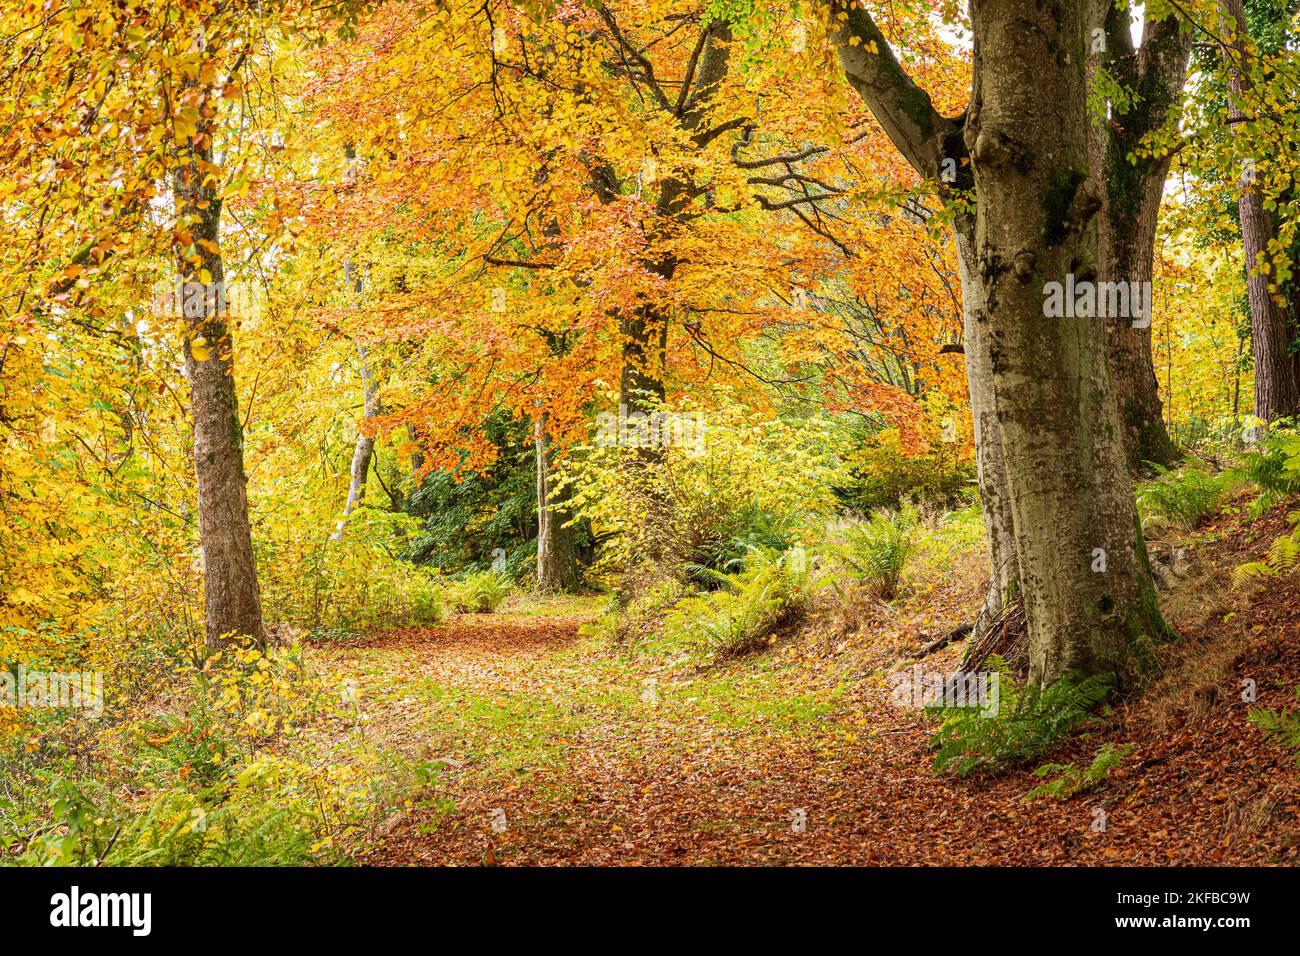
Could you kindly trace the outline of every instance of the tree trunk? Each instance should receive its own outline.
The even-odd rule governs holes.
[[[979,449],[980,482],[993,567],[987,604],[1000,603],[1016,581],[1027,613],[1030,680],[1045,685],[1069,671],[1112,674],[1122,687],[1150,660],[1150,643],[1170,634],[1159,613],[1129,479],[1122,431],[1107,365],[1105,338],[1096,318],[1046,318],[1047,282],[1097,281],[1098,238],[1095,217],[1105,198],[1090,177],[1086,61],[1093,27],[1106,11],[1101,1],[1032,3],[1027,0],[973,0],[975,51],[973,100],[964,117],[944,118],[906,73],[867,11],[854,3],[832,31],[845,74],[905,158],[946,197],[974,192],[975,230],[956,222],[966,307],[965,354]],[[945,164],[958,170],[957,182],[945,182],[938,173]],[[962,161],[970,157],[973,179]]]
[[[209,646],[218,647],[234,634],[251,637],[264,647],[265,637],[248,513],[245,472],[242,459],[243,435],[233,373],[233,340],[227,320],[222,257],[219,250],[220,204],[206,169],[212,162],[212,128],[207,122],[200,126],[191,151],[174,171],[175,203],[189,240],[178,261],[184,289],[185,342],[183,346],[186,373],[191,389],[194,430],[194,458],[205,582],[206,639]]]
[[[1147,463],[1168,466],[1177,459],[1177,451],[1166,428],[1152,352],[1151,318],[1149,314],[1135,326],[1133,319],[1126,317],[1106,317],[1108,365],[1117,406],[1128,468],[1134,475]],[[1100,282],[1138,283],[1138,287],[1149,289],[1152,279],[1156,219],[1164,183],[1164,173],[1160,172],[1147,178],[1142,199],[1136,212],[1136,223],[1115,211],[1114,191],[1104,190],[1109,209],[1103,207],[1099,240],[1098,271]]]
[[[1255,268],[1261,256],[1267,261],[1268,242],[1273,236],[1273,225],[1254,175],[1248,166],[1243,172],[1240,188],[1239,215],[1245,262],[1248,271],[1247,288],[1252,330],[1252,348],[1255,371],[1255,414],[1267,422],[1296,415],[1300,410],[1300,390],[1294,358],[1290,353],[1292,330],[1289,326],[1286,308],[1275,301],[1269,290],[1270,277]],[[1249,71],[1248,25],[1242,0],[1223,0],[1233,34],[1231,45],[1237,62],[1229,61],[1231,95],[1229,99],[1231,119],[1238,121],[1244,120],[1243,103],[1252,87]]]
[[[858,92],[899,151],[923,178],[935,183],[944,201],[967,195],[975,187],[962,134],[965,118],[948,119],[936,113],[927,94],[913,83],[867,12],[850,6],[846,20],[834,32],[839,58],[847,80]],[[976,320],[987,310],[976,252],[975,221],[959,207],[954,214],[954,231],[962,289],[964,354],[977,460],[977,476],[989,558],[989,586],[972,628],[972,647],[1013,596],[1018,586],[1017,555],[1000,420],[994,400],[991,355],[986,324]],[[940,176],[945,168],[955,175]]]
[[[553,486],[550,440],[546,430],[546,415],[542,412],[535,428],[535,444],[537,464],[537,501],[538,523],[537,550],[537,590],[544,594],[570,592],[576,589],[578,582],[577,556],[573,529],[565,526],[566,515],[564,511],[565,495],[556,493]]]
[[[959,215],[954,227],[962,290],[965,362],[977,463],[977,479],[988,547],[990,580],[986,597],[972,628],[972,638],[979,639],[988,624],[996,619],[1017,588],[1019,573],[1001,430],[994,400],[992,370],[986,324],[976,319],[987,310],[975,255],[974,223],[969,216]]]
[[[374,449],[374,437],[365,432],[365,422],[377,417],[381,411],[378,400],[378,383],[372,378],[365,346],[357,343],[363,391],[363,422],[359,429],[350,468],[349,489],[344,511],[331,540],[341,539],[349,517],[365,498],[369,469]],[[351,261],[345,261],[344,266],[345,288],[350,286],[353,307],[359,303],[363,289],[360,269]],[[355,186],[357,175],[357,159],[354,145],[346,144],[344,152],[348,162],[343,177],[344,186],[348,188]]]
[[[668,320],[657,311],[647,306],[623,316],[620,321],[620,332],[623,338],[622,356],[623,360],[620,381],[620,403],[629,415],[638,412],[650,413],[658,410],[665,397],[664,366],[668,336]],[[663,270],[661,264],[656,271],[666,271],[671,279],[672,269]]]
[[[1107,117],[1092,117],[1089,132],[1091,174],[1101,193],[1097,270],[1099,282],[1138,283],[1140,289],[1150,290],[1159,209],[1172,156],[1134,155],[1144,137],[1168,123],[1179,102],[1190,56],[1191,34],[1176,15],[1144,22],[1140,48],[1134,48],[1128,9],[1112,3],[1105,19],[1104,51],[1095,49],[1096,35],[1090,35],[1091,83],[1099,67],[1134,95],[1134,102],[1122,113],[1117,105],[1107,102]],[[1146,315],[1107,317],[1108,362],[1130,471],[1135,473],[1147,462],[1169,466],[1178,455],[1166,429],[1153,362],[1150,298]]]
[[[653,414],[659,410],[666,395],[665,377],[670,315],[654,302],[624,313],[620,318],[623,366],[620,381],[620,404],[629,418],[636,413]],[[682,130],[690,136],[695,147],[702,151],[710,141],[709,117],[711,104],[729,69],[730,26],[722,19],[710,21],[699,41],[694,90],[688,97],[683,93],[674,115]],[[658,563],[673,543],[672,507],[658,482],[645,480],[642,472],[663,460],[662,434],[656,442],[654,429],[645,430],[652,439],[639,447],[627,464],[633,481],[640,483],[647,500],[639,550],[630,557],[633,563],[641,559]],[[647,244],[652,248],[667,237],[688,212],[690,199],[701,190],[689,177],[678,174],[663,179],[655,206],[655,221]],[[668,284],[673,280],[678,262],[672,253],[659,252],[641,261],[644,268]],[[608,174],[602,174],[596,183],[598,194],[606,203],[613,194]]]
[[[1290,352],[1290,339],[1286,311],[1274,301],[1268,287],[1270,278],[1256,269],[1260,254],[1265,253],[1272,234],[1272,226],[1258,189],[1255,185],[1243,182],[1239,209],[1243,247],[1248,271],[1247,286],[1252,332],[1252,353],[1255,372],[1255,415],[1267,422],[1293,416],[1300,412],[1300,391],[1297,386],[1296,371]]]
[[[1021,0],[977,0],[971,5],[976,47],[974,93],[963,136],[972,158],[977,197],[975,252],[983,298],[971,315],[991,369],[994,410],[1000,423],[1020,583],[1028,625],[1030,679],[1044,685],[1069,672],[1110,674],[1123,687],[1150,661],[1150,644],[1168,633],[1158,609],[1129,479],[1120,421],[1108,374],[1106,349],[1095,318],[1045,317],[1047,283],[1097,280],[1098,238],[1095,217],[1102,204],[1101,189],[1090,179],[1085,65],[1087,41],[1103,10],[1097,2],[1039,4]]]
[[[348,518],[364,499],[375,442],[373,437],[365,433],[365,423],[379,415],[381,410],[378,398],[378,383],[370,371],[365,346],[358,345],[358,349],[363,389],[363,423],[359,431],[351,463],[349,490],[344,512],[336,530],[331,536],[332,541],[341,538]]]

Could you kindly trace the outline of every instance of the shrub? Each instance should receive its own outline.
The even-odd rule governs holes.
[[[458,613],[494,613],[514,589],[513,583],[505,575],[495,571],[488,571],[469,574],[453,585],[450,591],[451,602]]]
[[[900,508],[906,499],[946,507],[955,507],[971,498],[977,473],[974,462],[956,446],[935,441],[928,450],[915,451],[905,448],[898,428],[885,428],[861,440],[851,459],[851,479],[836,490],[845,508],[863,513]]]
[[[909,558],[917,548],[918,514],[910,505],[905,505],[900,511],[875,513],[866,523],[849,527],[845,533],[845,542],[834,550],[853,575],[883,599],[889,600],[897,595],[902,576]]]
[[[1241,472],[1249,479],[1260,485],[1262,492],[1250,508],[1251,514],[1257,517],[1274,506],[1281,496],[1300,489],[1300,435],[1287,433],[1277,435],[1265,442],[1265,450],[1248,457]],[[1258,577],[1274,577],[1290,573],[1300,564],[1300,510],[1288,513],[1288,519],[1294,527],[1290,533],[1281,535],[1273,541],[1268,554],[1258,561],[1244,563],[1234,570],[1234,584],[1238,586]]]
[[[350,516],[340,537],[292,538],[274,545],[264,544],[259,564],[263,600],[269,618],[317,630],[359,630],[436,623],[442,615],[437,579],[424,569],[393,554],[392,547],[412,531],[416,522],[405,516],[362,507]]]
[[[1061,736],[1092,720],[1095,709],[1108,697],[1112,684],[1106,676],[1096,675],[1080,681],[1068,675],[1041,689],[1031,685],[1016,689],[1008,674],[1000,673],[999,710],[997,716],[985,716],[982,707],[929,707],[926,712],[942,721],[931,742],[938,749],[932,765],[936,772],[949,771],[963,777],[976,770],[996,771],[1026,763],[1041,757]]]
[[[685,410],[701,438],[688,446],[670,445],[647,457],[641,449],[603,444],[580,448],[558,468],[570,491],[572,509],[589,520],[602,549],[590,579],[613,587],[628,569],[652,561],[660,573],[680,574],[688,566],[734,571],[751,546],[783,548],[798,536],[801,540],[839,507],[832,489],[848,478],[842,462],[849,443],[843,422],[821,418],[763,417],[740,400],[727,405],[725,394],[714,396],[721,404],[706,411]],[[696,580],[707,585],[714,579],[695,573]],[[809,527],[795,528],[806,519]]]
[[[612,596],[605,610],[596,620],[581,626],[578,633],[613,642],[622,642],[642,638],[657,630],[666,612],[677,604],[687,593],[685,586],[674,577],[661,577],[649,584],[642,583],[641,592],[626,603],[617,596]]]
[[[1277,431],[1260,444],[1258,449],[1247,452],[1235,473],[1240,479],[1251,482],[1261,490],[1247,510],[1251,519],[1257,519],[1275,507],[1285,496],[1300,492],[1300,435],[1292,429]]]
[[[688,576],[706,587],[713,581],[706,571],[734,572],[741,569],[750,553],[755,549],[767,549],[777,552],[785,551],[795,543],[799,521],[788,515],[780,514],[751,503],[732,514],[721,517],[717,531],[718,539],[699,550],[685,566]]]
[[[165,789],[138,806],[125,805],[103,796],[92,798],[85,789],[66,782],[52,802],[52,830],[28,842],[22,853],[11,860],[16,865],[55,866],[216,866],[299,865],[313,862],[313,819],[301,810],[262,805],[240,808],[228,805],[206,805],[198,796],[184,789]]]
[[[170,675],[170,690],[152,702],[157,711],[146,720],[128,721],[78,745],[79,759],[58,759],[60,740],[35,741],[0,752],[0,810],[8,831],[0,839],[12,862],[22,865],[287,865],[325,861],[334,840],[359,825],[369,806],[370,783],[364,776],[370,758],[342,761],[333,753],[311,763],[281,755],[288,741],[300,738],[299,729],[331,705],[323,683],[305,672],[299,649],[260,652],[251,646],[226,649]],[[86,755],[93,755],[94,778],[86,776]],[[27,753],[34,745],[49,753]]]

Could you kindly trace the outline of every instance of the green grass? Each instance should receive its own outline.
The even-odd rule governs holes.
[[[512,597],[505,602],[502,609],[517,617],[534,618],[594,618],[599,615],[608,598],[601,594],[564,594],[562,595],[526,596]]]
[[[818,729],[824,720],[836,710],[844,688],[838,687],[828,694],[805,693],[790,695],[780,673],[767,673],[727,675],[708,680],[695,681],[673,690],[673,695],[684,694],[690,702],[679,705],[681,710],[701,716],[719,725],[738,730],[756,731],[760,729],[790,734],[796,734]]]

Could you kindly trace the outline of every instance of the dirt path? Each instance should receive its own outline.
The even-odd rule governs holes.
[[[1026,771],[995,779],[961,781],[932,775],[926,745],[931,727],[914,712],[895,706],[879,668],[889,661],[867,651],[829,652],[821,643],[792,640],[750,660],[705,670],[669,656],[631,653],[577,634],[580,617],[460,616],[438,627],[394,633],[330,652],[331,666],[355,680],[373,740],[423,771],[426,782],[408,806],[397,807],[374,844],[355,850],[356,861],[371,864],[1133,864],[1296,863],[1300,798],[1296,769],[1249,724],[1235,688],[1245,675],[1257,680],[1260,705],[1287,705],[1300,674],[1300,583],[1224,615],[1220,606],[1201,622],[1183,623],[1182,665],[1201,653],[1213,660],[1184,666],[1140,707],[1120,710],[1101,731],[1066,745],[1052,760],[1086,764],[1102,742],[1133,743],[1138,748],[1101,788],[1070,800],[1024,802],[1023,795],[1039,781]],[[954,670],[956,650],[928,659],[927,668]],[[1098,810],[1105,811],[1106,830],[1097,830]]]

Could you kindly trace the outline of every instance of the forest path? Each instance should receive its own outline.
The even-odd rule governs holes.
[[[1098,790],[1069,800],[1024,802],[1024,793],[1040,781],[1027,770],[993,779],[963,781],[931,774],[927,741],[933,727],[916,711],[895,706],[875,661],[797,637],[757,656],[703,669],[680,654],[635,652],[577,632],[595,607],[570,601],[551,612],[454,616],[439,626],[393,632],[327,652],[332,669],[356,683],[371,745],[400,754],[424,783],[353,856],[357,862],[382,865],[701,864],[1042,864],[1274,862],[1297,860],[1297,779],[1284,754],[1268,746],[1229,697],[1209,716],[1157,735],[1143,731],[1141,715],[1122,713],[1106,729],[1057,749],[1050,759],[1086,765],[1102,742],[1136,743],[1139,750]],[[1265,688],[1269,669],[1297,670],[1294,651],[1283,661],[1266,648],[1256,673]],[[928,669],[955,670],[955,647],[926,660]],[[1278,681],[1270,702],[1284,704],[1290,687]],[[1105,832],[1095,830],[1098,807],[1108,814]]]

